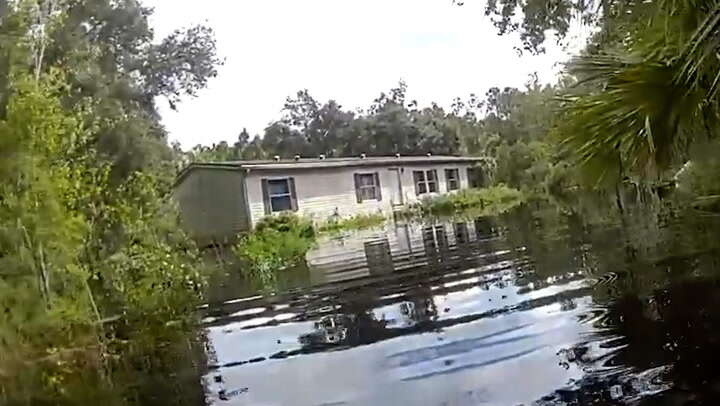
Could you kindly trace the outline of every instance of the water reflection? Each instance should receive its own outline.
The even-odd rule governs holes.
[[[668,217],[612,219],[588,224],[578,215],[539,210],[524,210],[503,217],[421,224],[390,224],[385,230],[360,232],[324,241],[307,257],[308,268],[305,279],[276,294],[217,296],[207,312],[208,337],[215,357],[207,378],[209,404],[282,404],[305,405],[338,404],[508,405],[661,404],[712,404],[720,394],[720,374],[715,369],[720,352],[720,283],[717,278],[719,244],[709,219]]]

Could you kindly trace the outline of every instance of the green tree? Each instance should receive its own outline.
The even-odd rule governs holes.
[[[239,157],[248,145],[250,142],[250,135],[245,127],[238,136],[238,138],[233,147],[236,151],[235,155]]]
[[[578,86],[564,98],[563,115],[560,133],[565,145],[577,158],[591,182],[600,185],[617,183],[629,176],[655,181],[666,177],[665,173],[683,164],[690,156],[690,147],[695,144],[710,141],[718,127],[718,101],[715,93],[718,62],[706,56],[718,48],[709,41],[708,32],[713,31],[714,17],[719,9],[713,2],[680,1],[674,2],[665,1],[636,10],[634,24],[625,24],[624,40],[603,48],[602,52],[579,57],[572,63],[570,72],[578,79]]]
[[[112,132],[126,127],[145,139],[157,118],[134,124],[128,115],[114,119],[109,112],[148,113],[138,101],[114,94],[121,79],[111,83],[101,80],[103,69],[120,78],[121,53],[83,54],[81,47],[59,57],[60,38],[52,37],[68,27],[65,11],[77,11],[82,2],[44,3],[13,1],[0,22],[2,97],[0,121],[0,306],[5,309],[0,318],[0,404],[84,404],[99,400],[114,404],[197,401],[202,393],[196,381],[197,394],[179,393],[164,378],[188,357],[181,352],[198,344],[192,333],[197,321],[194,312],[204,290],[195,247],[180,230],[173,207],[168,200],[171,176],[154,171],[147,163],[119,177],[117,156],[112,157],[104,147]],[[110,50],[121,42],[122,27],[142,22],[134,2],[113,2],[107,13],[128,10],[130,19],[113,25],[99,17],[78,27],[96,33],[84,40],[95,41],[92,50]],[[160,137],[154,141],[166,151],[172,151]],[[101,6],[100,2],[87,2],[82,6]],[[162,165],[172,165],[169,155]],[[97,73],[93,80],[84,74]]]
[[[48,29],[47,48],[44,54],[43,69],[59,66],[64,68],[73,90],[64,101],[68,106],[76,105],[90,99],[98,106],[93,111],[99,129],[95,133],[95,145],[100,155],[113,163],[113,178],[119,181],[135,171],[169,161],[172,157],[155,103],[158,98],[166,99],[174,109],[181,96],[194,96],[216,73],[216,66],[221,62],[216,55],[216,45],[211,28],[199,26],[177,31],[158,42],[148,22],[153,10],[143,6],[139,0],[68,0],[49,2],[57,4],[59,16]]]
[[[555,1],[537,0],[488,0],[485,7],[485,15],[490,17],[499,35],[505,35],[511,33],[519,33],[523,50],[533,53],[541,53],[545,51],[545,44],[548,40],[548,33],[558,42],[564,41],[571,30],[573,24],[582,24],[592,29],[596,29],[594,40],[596,45],[604,43],[611,39],[617,40],[623,37],[616,32],[623,26],[628,14],[633,14],[639,9],[646,9],[655,5],[648,2],[632,0],[559,0]],[[453,0],[457,4],[462,5],[465,1]]]

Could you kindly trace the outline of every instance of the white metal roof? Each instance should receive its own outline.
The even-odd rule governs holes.
[[[431,156],[397,156],[359,157],[327,158],[328,159],[314,158],[287,159],[273,160],[234,161],[200,163],[202,162],[192,163],[179,174],[176,183],[181,181],[190,171],[197,168],[253,171],[315,169],[370,166],[395,166],[453,163],[475,163],[483,161],[487,158],[479,157],[445,156],[429,155]]]

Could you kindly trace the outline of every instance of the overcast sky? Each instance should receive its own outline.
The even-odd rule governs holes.
[[[532,72],[537,72],[543,81],[552,82],[568,54],[559,47],[551,47],[546,55],[519,57],[513,47],[520,44],[516,36],[498,37],[488,18],[483,16],[483,0],[467,0],[462,7],[453,6],[450,0],[147,0],[145,4],[156,8],[152,23],[159,38],[180,27],[203,23],[215,28],[220,56],[227,59],[219,74],[197,98],[184,100],[177,112],[170,111],[164,101],[160,101],[164,122],[173,141],[180,141],[184,148],[226,140],[233,141],[244,126],[252,134],[260,133],[272,121],[278,119],[285,98],[306,87],[320,102],[333,98],[347,109],[366,107],[382,92],[394,87],[401,78],[408,84],[408,98],[418,100],[422,107],[433,101],[447,107],[455,96],[465,97],[472,93],[482,95],[489,87],[522,86]]]

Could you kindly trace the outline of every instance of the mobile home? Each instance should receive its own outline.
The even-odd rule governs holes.
[[[206,243],[228,241],[241,232],[249,230],[264,216],[290,211],[322,222],[334,216],[347,217],[361,213],[392,213],[394,209],[417,202],[421,199],[454,192],[469,187],[470,171],[482,158],[443,156],[325,158],[308,159],[298,157],[288,160],[223,162],[219,163],[193,163],[180,173],[175,185],[174,195],[180,207],[183,224],[195,239]]]

